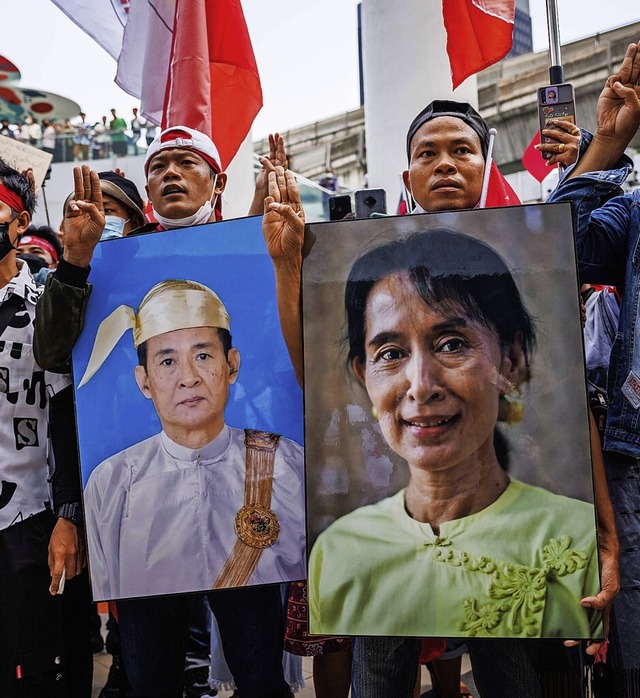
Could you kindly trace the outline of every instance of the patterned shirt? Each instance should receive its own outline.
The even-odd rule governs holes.
[[[17,260],[21,270],[7,285],[0,289],[0,304],[5,303],[14,294],[23,300],[17,311],[0,337],[0,459],[0,530],[8,527],[44,510],[50,501],[49,479],[51,462],[48,434],[48,404],[51,397],[71,383],[69,374],[55,374],[46,372],[37,365],[33,356],[32,345],[35,304],[42,290],[32,278],[27,265]]]

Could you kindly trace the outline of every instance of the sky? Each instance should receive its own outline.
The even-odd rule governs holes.
[[[262,82],[264,106],[254,123],[253,137],[261,137],[272,131],[283,131],[353,109],[359,106],[356,0],[242,0]],[[6,26],[0,45],[0,53],[13,62],[22,72],[21,86],[56,92],[77,102],[86,113],[88,122],[96,122],[113,107],[128,121],[131,117],[131,108],[138,105],[137,100],[120,90],[113,82],[116,70],[115,61],[66,17],[50,0],[20,0],[20,11],[15,11],[12,32]],[[640,6],[631,0],[608,0],[604,18],[601,4],[591,0],[557,0],[561,40],[567,42],[640,20]],[[529,0],[533,26],[534,50],[547,50],[546,0]],[[434,5],[434,11],[440,11],[440,0],[423,0]]]

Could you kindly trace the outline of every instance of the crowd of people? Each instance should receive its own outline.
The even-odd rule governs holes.
[[[74,169],[73,190],[65,203],[59,235],[50,229],[29,227],[36,201],[30,175],[0,164],[0,380],[4,418],[0,446],[6,455],[0,468],[0,592],[10,603],[0,604],[0,693],[10,698],[51,696],[87,698],[91,695],[92,609],[86,562],[82,498],[70,370],[71,351],[82,329],[91,286],[88,280],[93,253],[100,240],[176,229],[223,219],[221,199],[227,180],[209,136],[176,124],[155,137],[135,113],[131,128],[112,110],[112,121],[89,126],[82,115],[71,137],[75,160],[87,160],[96,138],[116,154],[136,145],[145,128],[149,145],[144,162],[153,220],[145,219],[143,199],[133,183],[118,172],[95,172],[86,164]],[[633,698],[640,684],[637,521],[639,465],[640,363],[637,343],[639,192],[620,195],[620,184],[633,168],[624,151],[640,126],[640,44],[631,44],[619,71],[608,79],[598,102],[595,135],[556,121],[544,131],[552,140],[539,148],[568,167],[550,200],[572,202],[576,218],[576,236],[581,282],[616,286],[621,300],[607,387],[609,405],[603,431],[603,459],[598,429],[593,429],[595,501],[597,506],[600,592],[571,601],[589,610],[589,619],[604,617],[608,642],[563,643],[559,640],[467,638],[476,685],[482,698],[571,698],[583,695],[583,668],[594,656],[608,654],[597,695]],[[353,698],[414,697],[420,662],[427,653],[439,697],[463,696],[458,661],[446,660],[445,641],[397,637],[316,637],[308,634],[309,605],[305,580],[292,584],[285,603],[279,584],[226,588],[202,594],[123,598],[110,606],[114,671],[102,697],[175,698],[215,695],[196,660],[209,656],[201,636],[214,617],[226,667],[240,698],[288,698],[299,681],[283,668],[283,651],[314,657],[314,685],[318,698]],[[403,179],[419,213],[476,208],[480,200],[488,155],[489,128],[471,105],[435,100],[414,119],[407,133],[408,166]],[[295,178],[288,168],[283,139],[273,135],[248,213],[263,214],[262,230],[273,265],[281,330],[298,380],[303,386],[301,280],[305,218]],[[407,285],[404,267],[383,263],[354,314],[361,331],[350,337],[353,369],[380,413],[389,408],[372,385],[367,361],[370,299],[385,293],[414,319],[412,339],[418,347],[439,310],[432,298]],[[389,432],[384,435],[390,447],[409,462],[412,480],[399,504],[406,517],[434,526],[479,513],[503,493],[518,488],[500,467],[494,441],[486,437],[477,449],[492,475],[492,485],[434,515],[432,503],[419,486],[426,465]],[[518,307],[523,325],[503,335],[490,307],[482,311],[482,300],[453,298],[481,317],[474,325],[515,384],[526,361],[527,313]],[[215,310],[187,317],[148,339],[174,332],[216,330],[206,345],[223,368],[225,397],[239,369],[236,349],[221,346],[229,321],[208,289],[195,288]],[[203,422],[183,443],[172,443],[162,452],[163,472],[172,472],[231,437],[222,417],[213,430]],[[158,394],[144,351],[135,373],[140,386],[156,400]],[[416,378],[409,389],[395,397],[415,403],[435,399]],[[20,127],[20,137],[36,143],[47,134],[32,119]],[[489,382],[481,388],[486,402],[493,389]],[[164,432],[177,439],[176,420]],[[425,269],[434,253],[423,249]],[[376,612],[394,614],[393,603]],[[444,247],[460,243],[445,235]],[[459,647],[450,647],[449,656],[459,656]],[[450,390],[443,382],[438,396]]]
[[[158,130],[156,126],[139,115],[138,108],[133,107],[129,123],[112,109],[110,118],[102,116],[101,120],[92,124],[86,120],[86,114],[81,111],[77,118],[59,121],[43,118],[40,122],[29,113],[22,122],[12,123],[6,118],[0,122],[0,135],[7,137],[43,150],[51,154],[54,162],[86,161],[107,158],[112,156],[121,157],[128,154],[137,155],[143,152],[154,139]]]

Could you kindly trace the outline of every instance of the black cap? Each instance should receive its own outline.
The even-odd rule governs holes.
[[[486,122],[480,115],[469,103],[450,100],[434,100],[414,118],[408,130],[406,143],[408,160],[411,160],[410,150],[411,142],[414,136],[424,123],[438,117],[447,116],[459,118],[469,125],[478,135],[481,143],[483,155],[486,161],[489,141],[489,128]]]
[[[134,182],[112,171],[98,172],[98,176],[101,181],[102,192],[112,197],[134,212],[139,214],[144,219],[144,205],[140,194]]]

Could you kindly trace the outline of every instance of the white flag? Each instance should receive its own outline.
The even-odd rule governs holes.
[[[130,0],[52,0],[73,22],[89,35],[117,61],[121,51],[124,31],[130,9]]]

